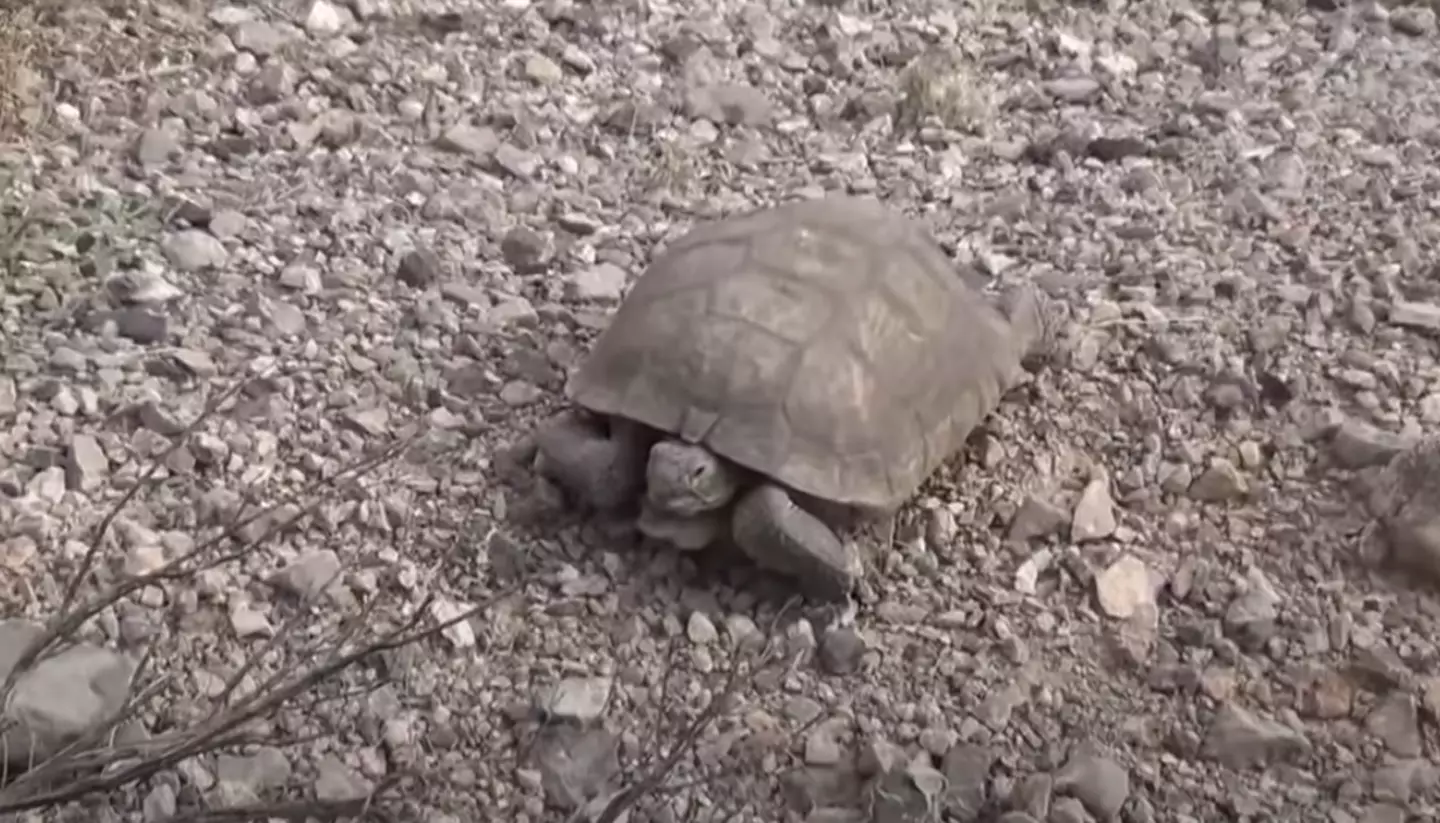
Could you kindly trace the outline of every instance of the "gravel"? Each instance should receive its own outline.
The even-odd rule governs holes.
[[[1428,580],[1440,577],[1440,552],[1427,530],[1440,399],[1440,289],[1433,280],[1440,132],[1434,9],[1337,0],[1201,3],[654,2],[313,0],[291,5],[128,3],[62,11],[44,127],[0,150],[1,240],[0,377],[0,551],[7,616],[43,621],[55,613],[98,521],[137,483],[83,592],[184,556],[244,508],[286,504],[246,529],[261,546],[238,560],[141,589],[86,621],[74,657],[111,672],[147,651],[163,682],[156,704],[137,719],[153,734],[199,722],[230,694],[315,660],[345,625],[373,631],[480,610],[436,637],[378,655],[258,724],[266,743],[190,757],[124,790],[46,812],[62,819],[163,820],[195,810],[292,799],[347,800],[415,772],[398,802],[417,821],[603,819],[607,804],[683,741],[664,791],[631,810],[630,820],[917,821],[1418,820],[1440,813],[1433,725],[1440,716],[1440,627]],[[681,556],[637,545],[633,527],[572,512],[529,467],[536,421],[563,406],[563,381],[656,248],[704,219],[833,190],[873,195],[927,223],[949,253],[1000,280],[1033,280],[1073,307],[1063,358],[1016,390],[972,442],[899,516],[869,594],[852,616],[784,607],[786,586],[728,557]],[[342,466],[419,433],[400,459],[336,482]],[[194,432],[187,428],[217,396],[249,380]],[[84,722],[41,706],[47,729]]]

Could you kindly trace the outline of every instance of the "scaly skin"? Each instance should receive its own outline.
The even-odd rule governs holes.
[[[809,594],[819,599],[837,601],[846,599],[863,572],[857,551],[819,518],[795,503],[785,488],[766,482],[744,494],[735,507],[731,526],[735,544],[759,566],[794,577]]]
[[[536,438],[538,451],[542,459],[541,472],[599,511],[614,511],[636,503],[644,487],[644,473],[649,444],[648,438],[640,427],[620,421],[610,426],[608,433],[603,425],[574,413],[567,413],[558,416],[540,429]]]
[[[740,478],[736,470],[705,447],[676,440],[662,440],[651,448],[646,470],[647,498],[659,512],[683,516],[690,516],[721,509],[732,500],[739,486]]]

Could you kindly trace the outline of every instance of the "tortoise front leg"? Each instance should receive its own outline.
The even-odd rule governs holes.
[[[785,488],[766,482],[753,489],[742,497],[735,507],[732,520],[732,534],[736,545],[758,565],[796,578],[807,593],[825,600],[845,600],[862,574],[858,553],[818,517],[796,504]]]
[[[652,439],[642,427],[626,421],[612,421],[608,433],[603,425],[570,411],[555,417],[539,430],[536,437],[537,450],[541,458],[538,471],[600,511],[613,511],[631,504],[638,499],[643,489],[646,463]]]
[[[684,552],[700,551],[712,545],[723,535],[727,522],[728,510],[715,510],[699,512],[694,514],[678,514],[664,510],[648,498],[642,500],[641,512],[636,525],[639,531],[646,536]]]

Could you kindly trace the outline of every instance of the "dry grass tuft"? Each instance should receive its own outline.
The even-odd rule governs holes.
[[[7,5],[0,9],[0,143],[14,140],[25,134],[37,117],[39,78],[34,68],[37,55],[43,53],[44,32],[39,25],[34,8],[26,5]]]

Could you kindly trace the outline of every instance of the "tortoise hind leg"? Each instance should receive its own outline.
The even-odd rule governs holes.
[[[603,425],[572,412],[557,416],[542,427],[536,435],[536,446],[541,457],[540,472],[600,511],[614,511],[637,501],[644,487],[645,470],[651,439],[642,427],[623,421],[612,421],[608,433]]]
[[[732,518],[732,533],[735,544],[758,565],[797,578],[802,588],[811,595],[826,600],[845,600],[862,574],[858,554],[834,530],[818,517],[796,504],[785,488],[766,482],[749,491],[736,504]]]

